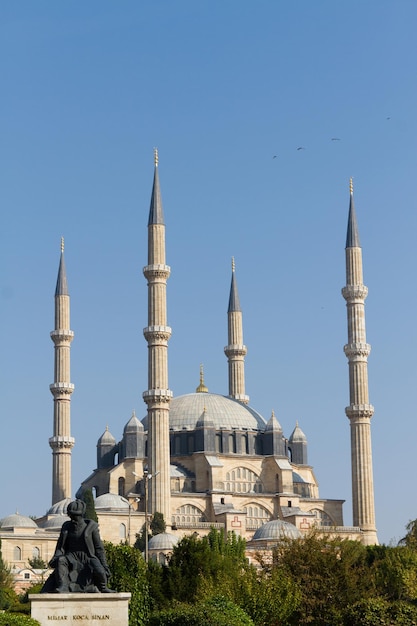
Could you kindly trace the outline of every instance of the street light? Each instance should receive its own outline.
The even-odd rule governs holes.
[[[126,502],[127,503],[129,508],[128,519],[128,536],[127,534],[128,540],[128,545],[130,546],[131,527],[131,508],[132,508],[130,503],[126,498],[122,497],[121,496],[122,501]]]
[[[145,561],[147,564],[149,560],[148,547],[148,482],[154,477],[159,474],[159,471],[154,474],[149,474],[148,470],[144,468],[143,476],[144,474],[144,487],[145,509]]]

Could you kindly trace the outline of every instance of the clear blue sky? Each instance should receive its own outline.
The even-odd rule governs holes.
[[[235,259],[247,347],[246,388],[252,406],[268,419],[273,408],[288,437],[297,419],[309,440],[309,461],[314,466],[322,497],[345,499],[345,524],[351,524],[350,439],[344,408],[348,403],[348,365],[342,349],[347,340],[345,303],[339,290],[345,285],[344,249],[349,196],[349,176],[353,177],[368,296],[366,309],[367,337],[373,348],[369,360],[370,399],[375,407],[372,428],[376,513],[380,540],[386,543],[403,537],[406,522],[417,517],[415,486],[417,371],[416,288],[416,43],[417,4],[414,0],[286,1],[82,1],[2,0],[0,7],[0,156],[1,436],[0,441],[1,517],[14,511],[41,516],[51,504],[52,454],[47,442],[52,433],[53,343],[54,291],[63,234],[72,312],[72,415],[74,491],[96,465],[96,441],[107,425],[118,440],[134,408],[139,417],[146,415],[141,393],[147,388],[147,347],[141,331],[147,324],[147,289],[141,268],[146,264],[147,222],[153,172],[153,146],[159,147],[161,184],[167,231],[167,261],[173,270],[168,285],[168,317],[173,333],[169,346],[170,387],[176,395],[194,391],[199,381],[199,365],[203,362],[209,391],[227,395],[227,308],[232,255]]]

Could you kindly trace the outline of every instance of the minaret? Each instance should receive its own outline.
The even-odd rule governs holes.
[[[344,409],[350,422],[351,439],[352,488],[353,510],[353,525],[360,527],[364,535],[363,542],[367,545],[378,544],[375,521],[371,437],[371,419],[375,409],[369,402],[367,360],[371,347],[366,342],[365,319],[365,300],[369,291],[363,283],[362,251],[360,244],[353,197],[353,184],[350,178],[350,201],[346,245],[346,286],[341,291],[347,303],[348,342],[343,348],[348,359],[349,367],[350,405]]]
[[[245,404],[249,404],[249,397],[245,393],[244,358],[247,352],[247,348],[243,343],[242,311],[241,311],[235,275],[235,265],[234,258],[232,258],[232,275],[230,292],[228,310],[228,345],[223,349],[228,359],[229,387],[229,396]]]
[[[162,513],[167,526],[171,525],[170,494],[170,458],[169,435],[169,404],[173,393],[168,387],[168,341],[171,335],[171,329],[167,324],[167,305],[166,292],[167,280],[170,274],[170,267],[165,264],[165,228],[158,174],[158,151],[154,150],[154,177],[148,224],[148,265],[142,269],[148,283],[148,325],[143,332],[148,344],[148,390],[143,393],[143,397],[148,407],[148,455],[150,485],[149,490],[150,499],[149,510],[151,514],[157,512]]]
[[[49,444],[52,449],[53,461],[52,494],[52,504],[71,497],[71,451],[74,445],[74,439],[70,433],[70,401],[74,386],[70,381],[70,345],[75,334],[70,329],[70,299],[68,291],[64,257],[64,239],[61,238],[61,255],[55,293],[55,328],[51,333],[51,338],[55,345],[54,383],[49,386],[54,399],[54,415],[53,436],[49,440]]]

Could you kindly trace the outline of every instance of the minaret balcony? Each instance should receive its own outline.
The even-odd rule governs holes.
[[[75,439],[70,436],[56,436],[49,438],[49,443],[50,447],[54,450],[61,449],[72,449],[75,443]]]
[[[146,278],[150,281],[150,280],[155,281],[167,280],[169,278],[171,270],[170,266],[163,264],[154,264],[152,265],[148,265],[143,268],[143,273]]]
[[[364,418],[368,421],[374,413],[374,409],[373,405],[369,404],[352,404],[345,408],[345,412],[348,418],[356,421]]]
[[[74,333],[72,330],[66,329],[54,329],[50,334],[51,338],[54,342],[56,344],[62,341],[63,342],[65,341],[70,342],[72,341],[74,337]]]
[[[247,353],[247,348],[245,345],[241,344],[242,345],[230,344],[232,345],[225,346],[224,351],[227,357],[228,356],[245,356]]]
[[[343,349],[346,356],[350,362],[361,361],[365,360],[365,362],[371,351],[371,347],[370,344],[364,343],[351,343],[345,345]]]
[[[347,302],[353,303],[357,302],[358,303],[362,303],[366,298],[368,294],[368,288],[364,285],[348,285],[342,288],[342,295]]]
[[[146,404],[169,403],[173,396],[173,392],[168,389],[151,389],[143,392],[143,398]]]
[[[171,327],[162,325],[153,325],[147,327],[143,329],[143,333],[146,340],[148,341],[149,345],[157,345],[162,342],[166,343],[169,339],[171,335],[172,331]]]
[[[50,385],[50,390],[53,396],[56,397],[62,395],[69,395],[73,393],[75,387],[74,384],[65,382],[55,382]]]

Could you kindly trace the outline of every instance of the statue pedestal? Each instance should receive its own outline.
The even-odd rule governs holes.
[[[42,626],[50,626],[64,623],[66,626],[81,625],[97,626],[105,624],[107,626],[128,626],[128,607],[131,593],[68,593],[64,594],[51,593],[33,594],[28,596],[31,603],[31,617],[39,621]]]

